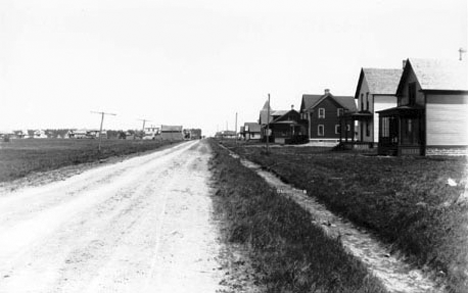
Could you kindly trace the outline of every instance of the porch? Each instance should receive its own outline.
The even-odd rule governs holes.
[[[302,124],[295,121],[279,121],[270,124],[271,132],[275,143],[284,144],[293,144],[298,143],[307,142],[306,127]]]
[[[369,150],[374,148],[374,144],[373,141],[366,141],[364,135],[365,132],[364,125],[369,125],[373,118],[373,114],[368,111],[361,111],[357,112],[346,113],[340,117],[340,132],[339,148],[345,150]],[[360,131],[356,134],[356,121],[358,128]],[[346,132],[341,130],[346,129]]]
[[[394,155],[398,156],[403,155],[425,155],[425,140],[424,133],[425,129],[424,120],[424,108],[404,106],[383,110],[378,112],[380,116],[379,119],[379,133],[378,154],[383,155]]]

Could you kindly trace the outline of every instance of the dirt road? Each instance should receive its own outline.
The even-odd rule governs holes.
[[[38,187],[22,189],[0,196],[0,292],[206,292],[215,292],[222,289],[219,283],[223,274],[217,259],[220,247],[216,225],[211,219],[211,208],[208,166],[209,150],[203,142],[189,142],[161,151],[93,169],[62,181]]]

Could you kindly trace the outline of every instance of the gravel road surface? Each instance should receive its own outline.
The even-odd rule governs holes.
[[[212,219],[208,164],[210,150],[204,142],[187,142],[168,149],[89,170],[64,180],[41,186],[24,188],[0,195],[0,292],[48,292],[218,292],[224,290],[219,283],[225,273],[220,266],[218,258],[220,248],[217,225]]]

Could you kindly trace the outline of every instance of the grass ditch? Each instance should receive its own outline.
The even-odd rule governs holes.
[[[257,282],[269,292],[374,292],[387,292],[379,280],[372,276],[361,262],[345,251],[339,240],[328,238],[322,229],[312,224],[312,216],[293,201],[282,196],[253,171],[241,165],[240,161],[233,158],[214,141],[210,140],[214,155],[210,162],[216,193],[214,200],[215,211],[222,219],[224,224],[223,233],[226,242],[245,247],[256,273]]]
[[[56,139],[14,139],[7,143],[4,142],[0,143],[0,182],[6,182],[21,178],[33,173],[54,170],[62,167],[87,163],[95,162],[113,157],[134,154],[157,149],[172,143],[165,141],[139,140],[119,140],[115,139],[103,140],[101,152],[98,152],[98,140]]]
[[[363,156],[351,153],[324,152],[313,148],[294,148],[290,147],[272,148],[268,155],[262,148],[248,148],[231,146],[232,150],[272,171],[289,183],[300,189],[306,189],[309,195],[315,196],[331,210],[349,219],[358,225],[371,229],[385,241],[392,244],[394,248],[404,252],[408,256],[409,260],[425,270],[435,272],[439,277],[447,280],[450,292],[468,292],[468,203],[464,194],[467,181],[466,167],[467,159],[460,157],[445,157],[431,158]],[[450,179],[457,185],[449,184]]]

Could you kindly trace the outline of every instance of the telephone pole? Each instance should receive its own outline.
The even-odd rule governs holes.
[[[266,153],[269,154],[269,133],[270,113],[270,95],[268,92],[268,101],[267,118],[267,122],[266,139]]]
[[[142,132],[142,140],[144,135],[145,124],[146,122],[150,122],[152,120],[144,119],[139,119],[137,120],[143,121]]]
[[[461,61],[463,58],[463,54],[467,52],[465,49],[461,48],[457,51],[459,51],[459,60]]]
[[[237,145],[237,120],[238,114],[236,111],[235,118],[235,145]]]
[[[144,131],[145,125],[146,122],[150,122],[152,120],[144,119],[139,119],[137,120],[143,121],[142,131]]]
[[[91,113],[98,114],[102,115],[101,116],[101,119],[99,135],[99,139],[98,150],[99,154],[101,153],[101,149],[102,135],[102,129],[105,115],[110,115],[115,116],[118,114],[110,113],[95,111],[91,111]]]

